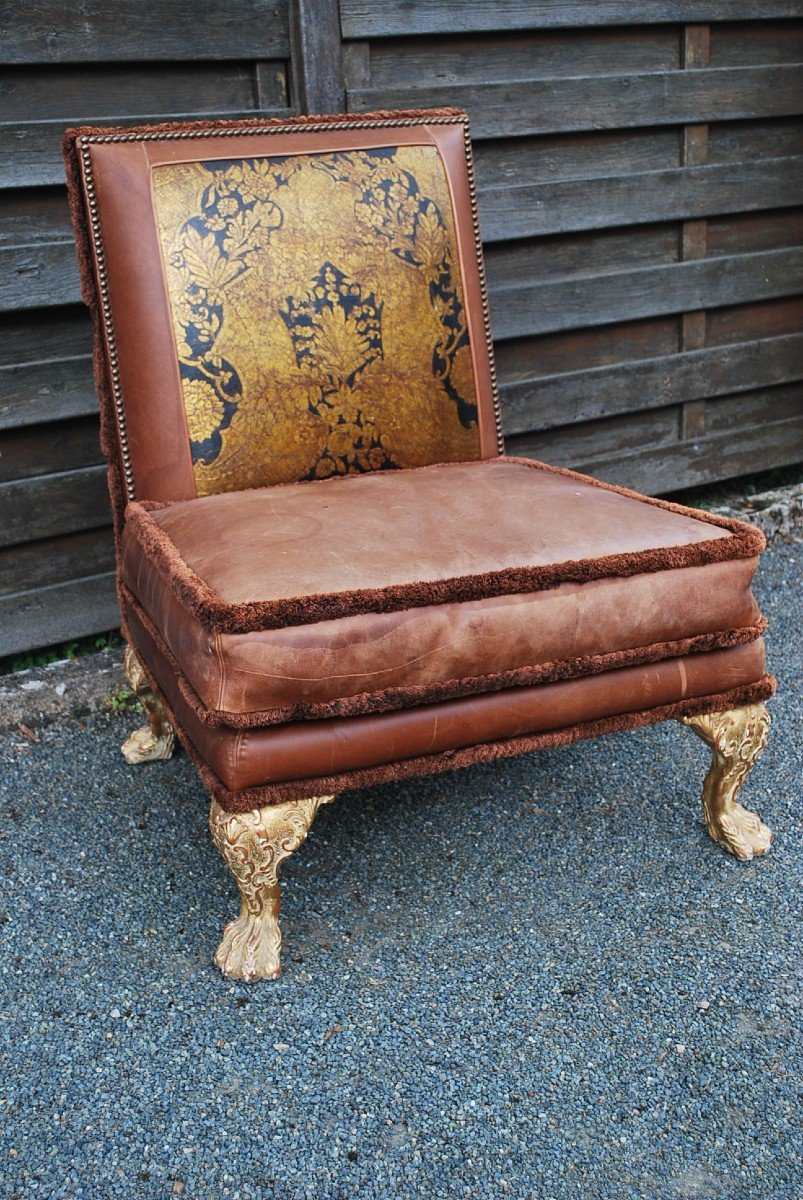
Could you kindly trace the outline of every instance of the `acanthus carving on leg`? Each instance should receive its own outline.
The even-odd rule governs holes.
[[[756,814],[742,807],[735,798],[744,781],[766,745],[770,723],[769,715],[763,703],[755,703],[733,710],[680,718],[713,749],[713,760],[704,783],[702,800],[707,831],[714,840],[739,859],[748,860],[769,850],[773,835]]]
[[[282,937],[279,924],[280,892],[278,869],[282,862],[302,844],[320,806],[333,800],[334,796],[316,796],[240,813],[226,812],[213,798],[209,819],[211,835],[235,880],[240,893],[241,909],[239,916],[227,925],[214,959],[226,977],[247,981],[276,978],[281,972],[280,953]]]
[[[175,747],[175,733],[162,704],[151,689],[149,682],[133,648],[129,645],[126,649],[124,659],[124,668],[132,690],[139,700],[149,719],[148,725],[134,731],[126,740],[121,748],[126,762],[135,765],[145,762],[170,759]]]

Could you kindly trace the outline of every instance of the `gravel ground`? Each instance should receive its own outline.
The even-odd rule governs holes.
[[[132,719],[104,717],[41,729],[39,742],[8,734],[2,744],[3,870],[0,876],[2,1055],[0,1170],[3,1197],[232,1197],[240,1200],[506,1198],[542,1200],[796,1200],[803,1193],[798,933],[803,872],[800,822],[801,545],[779,544],[766,556],[758,588],[771,625],[771,664],[781,679],[770,746],[744,793],[778,835],[770,858],[740,865],[707,841],[696,799],[708,755],[702,743],[675,724],[453,774],[351,794],[320,813],[307,844],[284,868],[285,976],[275,984],[231,986],[210,963],[222,924],[235,910],[235,891],[206,834],[206,798],[186,757],[137,769],[126,767],[117,749]]]

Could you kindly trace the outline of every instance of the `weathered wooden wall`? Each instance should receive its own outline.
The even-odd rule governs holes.
[[[460,104],[471,112],[508,447],[656,493],[803,459],[800,211],[803,138],[800,123],[801,4],[767,0],[549,0],[339,0],[244,0],[209,0],[202,13],[188,0],[85,0],[79,7],[54,0],[11,0],[2,40],[0,135],[0,654],[113,627],[117,622],[105,486],[98,448],[88,318],[80,305],[58,144],[67,123],[176,117]]]

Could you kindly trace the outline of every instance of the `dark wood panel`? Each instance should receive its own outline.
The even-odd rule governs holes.
[[[593,328],[565,331],[497,343],[496,360],[500,382],[504,386],[541,376],[571,373],[624,362],[656,358],[677,353],[680,343],[682,317],[677,314]]]
[[[254,108],[256,103],[255,71],[253,62],[217,63],[194,63],[96,65],[78,67],[7,67],[0,69],[0,87],[3,97],[2,122],[9,125],[42,120],[60,120],[65,124],[88,120],[108,121],[122,114],[241,109]]]
[[[612,365],[504,383],[501,388],[502,408],[506,435],[601,418],[606,416],[700,400],[734,391],[749,391],[803,378],[803,333],[737,344],[726,348],[716,347],[633,362],[618,362]]]
[[[460,36],[456,28],[448,39],[407,38],[373,44],[370,48],[370,74],[364,85],[379,89],[410,86],[411,81],[427,80],[435,84],[481,84],[493,79],[539,79],[625,71],[673,70],[678,64],[677,31],[669,26],[593,30],[528,33],[520,32],[513,36],[487,33],[474,37]]]
[[[797,333],[803,328],[803,296],[795,296],[789,299],[730,305],[710,311],[707,315],[707,342],[708,346],[732,344],[755,337],[767,337]]]
[[[90,575],[112,571],[114,567],[114,548],[112,530],[108,527],[84,531],[50,539],[44,539],[24,545],[17,545],[0,549],[0,596],[45,587]]]
[[[803,26],[798,22],[791,21],[763,22],[751,21],[714,25],[710,32],[710,65],[714,67],[803,61]],[[762,5],[755,4],[753,16],[757,16]]]
[[[0,484],[0,546],[32,541],[61,534],[108,525],[111,521],[105,467],[91,467],[85,469]]]
[[[80,290],[74,243],[72,241],[5,247],[0,247],[0,310],[8,310],[70,304],[80,301]]]
[[[748,214],[711,216],[707,222],[706,235],[707,253],[711,255],[747,252],[780,248],[785,246],[794,247],[803,244],[803,209],[795,210],[773,210]]]
[[[760,120],[713,123],[709,125],[706,140],[707,159],[709,163],[745,162],[764,157],[791,157],[803,154],[803,127],[797,117],[788,117],[776,121]]]
[[[485,255],[490,291],[514,285],[526,285],[533,281],[553,280],[576,275],[607,274],[634,268],[676,263],[679,257],[680,243],[677,224],[662,223],[597,231],[589,231],[551,237],[490,244]]]
[[[63,183],[64,169],[60,148],[67,120],[20,124],[16,126],[0,126],[0,187],[30,187]],[[145,111],[132,115],[111,115],[100,122],[127,126],[143,123],[223,117],[227,118],[250,117],[257,115],[253,109],[233,111],[212,108],[203,110],[164,112]],[[267,117],[292,115],[289,108],[263,108],[258,114]],[[72,123],[79,123],[87,118],[83,115]]]
[[[627,453],[587,457],[570,455],[556,465],[568,466],[606,481],[655,495],[752,473],[759,462],[763,470],[803,461],[803,416],[739,430],[732,430],[688,441],[653,447],[648,444]],[[547,460],[536,434],[512,440],[508,452]]]
[[[749,211],[799,203],[803,190],[803,157],[792,159],[774,159],[729,165],[696,166],[607,178],[578,179],[512,187],[496,187],[481,191],[479,199],[483,237],[491,241],[603,227]]]
[[[29,649],[119,628],[120,620],[113,573],[104,573],[65,583],[0,598],[0,656]]]
[[[546,331],[612,322],[671,312],[694,311],[736,302],[794,294],[800,287],[803,249],[773,251],[662,265],[601,275],[498,287],[492,293],[491,308],[494,333],[497,338],[519,337]]]
[[[555,80],[494,82],[464,86],[428,82],[405,88],[354,88],[349,94],[349,106],[353,111],[426,105],[453,105],[469,109],[473,136],[481,138],[577,130],[641,126],[647,118],[652,125],[659,125],[796,114],[800,107],[800,77],[796,66],[784,65],[713,70],[704,69],[599,76],[591,75]]]
[[[679,409],[673,407],[608,417],[604,419],[553,428],[510,438],[508,445],[508,453],[534,456],[559,466],[572,466],[593,457],[602,457],[613,454],[624,454],[645,447],[670,447],[677,442],[680,419]]]
[[[12,0],[0,10],[0,40],[2,61],[10,63],[58,63],[67,62],[228,59],[286,57],[289,51],[287,0],[216,0],[201,11],[194,0],[171,0],[168,6],[158,0],[83,0],[79,3],[66,3],[62,0]]]
[[[12,429],[34,424],[89,415],[97,412],[98,405],[94,387],[91,358],[86,357],[14,367],[0,368],[0,430]]]
[[[77,419],[0,432],[0,483],[13,480],[100,465],[102,461],[97,417],[87,417]]]
[[[497,0],[480,4],[475,0],[362,0],[341,0],[341,26],[345,38],[362,38],[477,31],[643,24],[669,22],[692,23],[797,17],[803,13],[803,5],[792,0],[646,0],[636,4],[629,0]]]
[[[88,311],[80,304],[61,309],[22,311],[0,315],[0,368],[23,363],[43,363],[66,358],[92,356],[92,328]]]
[[[550,181],[623,175],[632,172],[660,170],[680,166],[682,132],[676,128],[657,128],[573,133],[515,138],[501,138],[478,143],[475,149],[475,170],[478,187],[482,189]],[[795,152],[787,148],[788,136],[777,156],[783,157]],[[754,158],[755,151],[749,148],[745,159]],[[800,137],[800,153],[803,154],[803,136]]]

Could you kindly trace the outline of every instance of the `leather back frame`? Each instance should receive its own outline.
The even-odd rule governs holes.
[[[191,499],[196,493],[164,267],[152,197],[152,173],[158,165],[279,155],[294,155],[391,146],[434,145],[439,152],[446,169],[452,201],[477,400],[479,456],[486,459],[501,452],[501,434],[466,115],[449,110],[431,112],[280,121],[178,124],[130,130],[82,129],[71,132],[87,225],[97,322],[109,388],[121,484],[126,498],[165,501]]]

